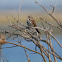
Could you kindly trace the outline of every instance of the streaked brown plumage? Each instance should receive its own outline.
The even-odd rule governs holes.
[[[27,25],[31,27],[37,27],[36,23],[32,17],[30,16],[28,16],[27,21]],[[36,30],[39,34],[41,32],[36,28]]]

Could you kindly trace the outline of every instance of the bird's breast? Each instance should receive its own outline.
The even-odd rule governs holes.
[[[28,18],[27,20],[27,25],[29,26],[33,26],[32,20],[31,22]]]

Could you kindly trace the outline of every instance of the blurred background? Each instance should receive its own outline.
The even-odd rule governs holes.
[[[34,17],[34,19],[40,18],[39,17],[43,17],[48,20],[51,21],[52,19],[50,19],[50,17],[46,13],[39,5],[35,3],[35,1],[39,2],[41,4],[50,12],[52,11],[52,7],[50,5],[52,5],[55,6],[55,11],[53,15],[56,17],[59,21],[62,20],[62,0],[46,0],[46,1],[45,0],[0,0],[0,22],[1,22],[1,24],[5,22],[7,24],[7,22],[4,21],[7,21],[7,19],[6,16],[9,16],[10,14],[13,14],[16,18],[18,18],[18,12],[20,7],[20,21],[24,21],[25,22],[28,15],[32,15]],[[45,15],[47,15],[46,17]],[[59,16],[59,15],[61,15]],[[49,18],[48,18],[49,17]],[[50,19],[50,20],[49,19]]]
[[[17,19],[19,8],[20,6],[20,19],[21,21],[24,20],[22,21],[26,20],[26,19],[28,15],[31,15],[37,18],[37,17],[44,16],[45,18],[48,18],[45,16],[44,15],[44,12],[46,16],[47,15],[43,9],[38,5],[35,3],[35,1],[39,2],[41,4],[50,12],[52,11],[52,7],[50,5],[56,6],[55,7],[55,9],[54,16],[59,17],[57,18],[61,20],[62,19],[61,15],[62,9],[62,0],[45,0],[47,1],[43,0],[0,0],[0,18],[1,20],[0,21],[2,21],[2,18],[5,19],[2,15],[4,14],[5,16],[8,15],[9,17],[9,14],[14,14]],[[60,14],[60,18],[59,16]],[[57,16],[57,14],[58,14],[58,15]]]
[[[37,5],[34,1],[38,1],[38,2],[46,7],[49,7],[49,5],[55,5],[56,7],[56,9],[61,10],[62,8],[62,0],[45,0],[47,1],[43,0],[38,0],[40,1],[36,0],[0,0],[0,11],[4,11],[7,10],[5,11],[10,10],[18,10],[19,6],[22,5],[22,9],[27,10],[27,9],[31,9],[31,10],[35,9],[39,10],[40,8],[41,7]],[[22,3],[21,4],[21,2],[22,2]]]

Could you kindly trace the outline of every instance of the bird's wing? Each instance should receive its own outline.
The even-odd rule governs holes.
[[[37,26],[35,21],[33,19],[31,20],[35,28]]]

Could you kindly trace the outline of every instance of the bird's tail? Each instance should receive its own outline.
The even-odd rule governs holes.
[[[36,28],[36,31],[40,34],[42,33]]]

